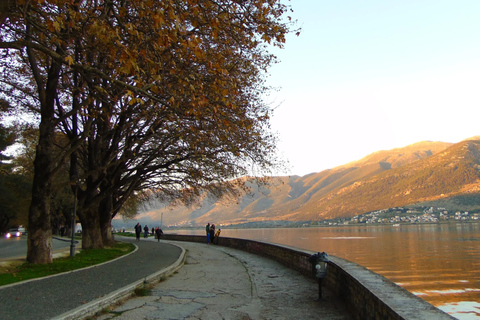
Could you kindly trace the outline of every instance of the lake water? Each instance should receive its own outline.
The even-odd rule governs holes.
[[[431,224],[392,226],[359,226],[316,228],[248,229],[222,229],[221,236],[266,241],[316,251],[320,251],[355,262],[377,273],[382,275],[456,318],[463,320],[469,319],[480,320],[480,223],[451,223],[449,224]],[[205,234],[202,230],[173,231],[180,234]]]

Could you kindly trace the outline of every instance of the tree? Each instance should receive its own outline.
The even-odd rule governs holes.
[[[51,1],[32,0],[9,9],[4,25],[0,47],[16,51],[22,69],[5,59],[8,70],[20,69],[30,86],[15,84],[16,90],[32,92],[31,109],[37,108],[40,115],[40,132],[34,165],[33,194],[29,217],[29,247],[27,257],[29,262],[44,263],[51,261],[51,235],[48,197],[52,194],[52,178],[60,169],[62,161],[70,157],[71,180],[84,176],[84,187],[79,194],[80,214],[86,217],[82,222],[96,229],[99,222],[98,207],[108,208],[107,224],[134,191],[155,185],[169,192],[176,192],[184,186],[191,186],[193,191],[245,173],[253,161],[268,169],[274,162],[270,156],[274,146],[274,139],[264,131],[268,126],[270,108],[262,102],[261,95],[265,90],[262,74],[275,60],[262,45],[268,43],[281,46],[290,27],[280,19],[288,8],[274,0],[228,1],[99,1],[93,2],[77,0]],[[61,123],[70,140],[57,155],[52,148],[55,131]],[[85,164],[81,173],[78,160],[83,157]],[[105,132],[112,132],[105,140],[100,136]],[[91,235],[92,246],[97,246],[95,236]],[[120,123],[124,131],[116,130]],[[93,202],[93,208],[85,207]]]
[[[22,225],[28,226],[28,205],[30,202],[31,183],[33,179],[34,172],[33,165],[38,137],[38,129],[33,126],[24,124],[25,125],[15,124],[18,132],[17,147],[14,158],[12,158],[11,163],[12,171],[28,186],[21,189],[15,197],[20,205],[16,207]],[[50,208],[51,222],[54,234],[59,234],[60,227],[65,226],[68,233],[70,230],[73,207],[73,198],[69,182],[68,166],[66,162],[62,168],[52,181],[52,186],[54,191],[50,198]],[[55,138],[55,146],[60,146],[65,144],[66,139],[64,135],[60,133],[56,133]],[[15,190],[22,185],[18,180],[15,186],[10,190]],[[56,153],[62,152],[55,147]]]
[[[228,25],[227,21],[236,20],[224,7],[220,13],[217,8],[202,8],[211,15],[199,27],[185,30],[185,37],[178,36],[177,40],[160,51],[148,47],[154,41],[146,41],[141,61],[137,60],[137,67],[143,70],[149,70],[148,59],[159,59],[162,63],[163,77],[157,81],[154,76],[136,74],[135,82],[149,83],[155,92],[154,98],[136,95],[128,91],[123,94],[101,98],[102,110],[118,110],[113,117],[104,113],[98,117],[98,107],[93,109],[97,119],[104,121],[114,120],[112,124],[95,125],[91,126],[108,130],[94,133],[98,141],[88,140],[89,146],[113,146],[117,151],[120,144],[107,141],[109,137],[124,137],[118,159],[110,157],[111,151],[105,150],[115,169],[107,169],[99,180],[109,181],[111,185],[103,184],[97,196],[105,197],[99,213],[101,218],[103,213],[111,216],[99,219],[106,222],[100,230],[109,230],[108,226],[123,202],[132,192],[148,187],[155,187],[171,193],[187,187],[195,193],[201,188],[221,185],[225,180],[245,173],[245,158],[269,167],[272,163],[268,156],[274,147],[273,138],[263,133],[267,125],[269,108],[260,103],[259,95],[265,88],[257,88],[261,82],[259,71],[271,62],[272,57],[265,57],[255,44],[249,43],[250,37],[242,38],[240,32],[234,43],[228,35],[240,29],[237,23]],[[130,15],[128,21],[117,25],[141,25],[145,28],[153,17],[146,19],[140,11],[138,16]],[[97,166],[108,168],[109,164],[97,158],[101,154],[97,148],[83,167],[93,163]],[[212,37],[211,26],[222,14],[226,21],[222,21],[222,36]],[[192,38],[204,45],[199,55],[190,47]],[[183,15],[194,11],[196,7],[175,9]],[[182,21],[182,25],[199,25],[198,21]],[[117,107],[106,107],[106,101],[117,101]],[[157,32],[142,30],[141,38]],[[96,191],[101,183],[93,183]],[[88,203],[96,203],[90,198]],[[115,133],[110,132],[115,127]]]

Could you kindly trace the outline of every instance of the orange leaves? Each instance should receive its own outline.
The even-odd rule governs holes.
[[[163,14],[159,13],[155,13],[152,18],[157,28],[163,26],[165,24],[165,20],[164,19]]]
[[[166,10],[166,11],[168,18],[172,21],[176,21],[177,16],[176,15],[174,10],[172,6],[168,6]]]
[[[135,95],[132,91],[128,90],[126,90],[126,92],[125,96],[129,99],[128,104],[131,106],[135,104],[139,104],[143,105],[144,103],[143,99],[140,97]]]
[[[204,107],[208,105],[209,105],[210,101],[209,100],[206,96],[202,96],[201,98],[197,98],[196,101],[198,106],[200,107]]]
[[[53,21],[52,25],[54,29],[54,31],[59,32],[61,28],[61,22],[60,24],[58,17],[56,21]]]
[[[276,0],[220,1],[179,0],[144,0],[126,1],[113,0],[98,2],[99,7],[94,7],[96,2],[87,1],[66,15],[61,9],[58,18],[49,13],[45,29],[55,36],[61,33],[63,28],[71,28],[78,38],[65,42],[67,47],[62,58],[66,68],[81,68],[83,63],[88,71],[95,69],[90,75],[98,83],[107,86],[113,84],[121,88],[106,88],[108,93],[116,90],[127,93],[118,99],[124,101],[126,109],[143,109],[142,116],[153,118],[160,117],[147,108],[154,105],[157,111],[162,108],[161,116],[176,124],[175,130],[188,131],[197,128],[196,124],[201,123],[203,128],[208,134],[199,135],[195,145],[208,144],[214,150],[220,144],[231,144],[225,148],[230,151],[233,144],[246,144],[254,136],[262,136],[261,128],[267,127],[268,119],[262,99],[264,71],[273,63],[263,43],[283,43],[289,27],[282,23],[280,17],[285,8]],[[76,42],[82,51],[79,57],[73,55]],[[45,31],[45,47],[50,47],[50,34]],[[235,156],[242,156],[242,150],[235,150]],[[76,23],[66,22],[69,14]],[[49,3],[61,3],[49,0]]]
[[[74,63],[74,59],[70,56],[66,56],[68,57],[65,57],[65,60],[68,64],[70,66]]]
[[[133,23],[127,23],[125,26],[127,30],[130,34],[131,35],[135,36],[139,41],[142,40],[142,37],[137,28]]]
[[[123,63],[119,69],[119,71],[125,75],[133,75],[138,68],[134,61],[131,60],[133,59],[121,59],[121,63],[122,61]]]
[[[64,24],[64,22],[60,16],[56,16],[53,20],[47,20],[46,22],[46,26],[48,30],[48,31],[52,32],[56,32],[56,33],[60,32]]]

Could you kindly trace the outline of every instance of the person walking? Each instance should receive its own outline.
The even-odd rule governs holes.
[[[149,230],[148,226],[146,225],[145,224],[144,231],[144,238],[148,238]]]
[[[156,236],[158,240],[158,242],[160,241],[160,237],[163,233],[162,229],[159,227],[158,226],[155,230]]]
[[[218,246],[218,239],[221,232],[221,231],[220,227],[217,232],[215,234],[216,243]]]
[[[215,226],[213,223],[210,228],[210,243],[213,243],[215,236]]]
[[[140,239],[141,231],[142,229],[140,224],[138,222],[137,225],[134,227],[136,236],[136,240],[139,241]]]
[[[206,227],[207,243],[208,245],[210,241],[210,223],[207,223]]]

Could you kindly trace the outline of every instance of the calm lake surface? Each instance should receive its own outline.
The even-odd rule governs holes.
[[[382,275],[458,319],[471,319],[480,320],[480,223],[451,223],[439,224],[403,225],[399,227],[387,226],[357,226],[317,228],[248,229],[222,229],[221,236],[256,240],[282,244],[314,251],[320,251],[355,262],[377,273]],[[173,232],[181,234],[205,234],[202,230],[179,230]]]

